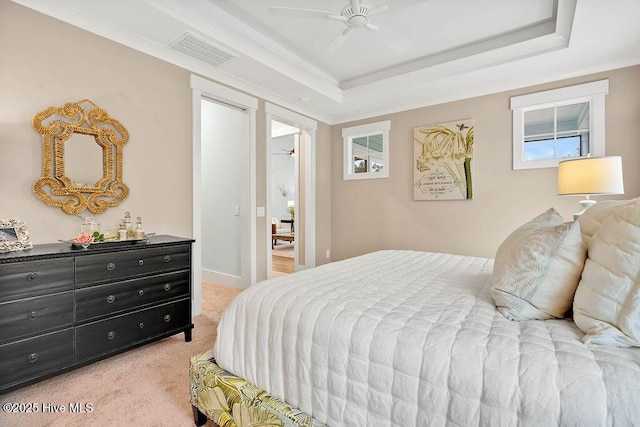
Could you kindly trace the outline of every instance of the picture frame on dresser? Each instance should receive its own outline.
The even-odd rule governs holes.
[[[29,249],[33,246],[31,242],[26,224],[21,220],[17,218],[7,218],[5,219],[0,219],[0,253],[15,251],[19,251]]]

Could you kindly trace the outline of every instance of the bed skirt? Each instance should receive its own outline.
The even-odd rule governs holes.
[[[194,408],[221,427],[243,427],[259,425],[272,426],[301,427],[318,427],[322,425],[312,419],[312,417],[294,408],[260,388],[220,368],[209,354],[205,353],[191,358],[190,365],[191,403]],[[197,425],[201,425],[198,421],[198,414],[194,411]]]

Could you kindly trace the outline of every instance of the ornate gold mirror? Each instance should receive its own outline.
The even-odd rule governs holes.
[[[95,214],[105,212],[109,207],[118,206],[127,196],[130,190],[122,181],[122,158],[123,146],[128,142],[128,132],[122,124],[108,115],[108,113],[89,100],[85,100],[75,103],[68,103],[60,107],[50,107],[34,116],[33,125],[42,136],[43,145],[42,160],[42,176],[33,185],[34,194],[49,205],[59,207],[68,214],[78,214],[86,208]]]

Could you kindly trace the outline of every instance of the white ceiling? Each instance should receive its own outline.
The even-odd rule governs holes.
[[[317,14],[317,18],[292,16],[269,7],[307,8],[337,14],[352,0],[13,0],[16,2],[97,34],[325,122],[332,124],[461,99],[640,63],[640,0],[365,0],[373,7],[388,6],[388,10],[369,19],[379,30],[353,29],[345,39],[338,35],[347,28],[343,22]],[[172,44],[186,34],[202,43],[223,51],[233,59],[216,66],[173,49]],[[334,39],[345,42],[337,49],[326,48]]]

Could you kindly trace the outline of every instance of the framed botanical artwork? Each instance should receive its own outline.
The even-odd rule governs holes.
[[[414,143],[414,200],[463,200],[472,199],[473,195],[471,162],[473,158],[474,130],[474,119],[465,119],[452,122],[422,126],[414,129],[413,139]]]
[[[30,249],[33,246],[30,240],[27,228],[24,222],[16,218],[9,218],[7,219],[0,219],[0,253]]]

